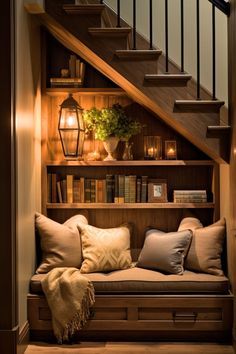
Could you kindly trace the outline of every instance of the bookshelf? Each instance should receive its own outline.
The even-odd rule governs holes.
[[[50,77],[58,77],[60,69],[66,66],[71,53],[49,35],[44,38],[42,92],[42,212],[49,217],[59,222],[63,222],[70,217],[78,213],[88,213],[89,223],[95,226],[105,228],[118,226],[126,222],[131,222],[133,226],[131,248],[142,248],[146,228],[150,226],[165,231],[172,231],[177,230],[180,220],[187,215],[193,215],[199,218],[205,226],[211,223],[219,217],[219,166],[206,155],[154,115],[127,96],[125,92],[114,83],[86,63],[85,75],[83,87],[73,87],[64,88],[58,87],[50,88]],[[122,161],[124,144],[120,141],[117,151],[117,161],[102,161],[105,154],[102,142],[98,142],[96,147],[101,155],[101,161],[87,161],[85,156],[94,149],[94,143],[90,137],[86,137],[84,145],[84,161],[65,161],[62,151],[58,131],[58,112],[60,105],[70,92],[83,109],[110,107],[116,102],[125,107],[126,113],[146,126],[140,134],[132,138],[134,161]],[[151,179],[165,179],[167,183],[167,202],[125,203],[98,203],[94,202],[86,203],[48,202],[48,174],[57,175],[56,180],[66,179],[66,175],[73,175],[75,179],[105,179],[107,175],[134,175],[138,177],[145,176]],[[144,135],[156,135],[161,136],[163,153],[165,140],[175,140],[177,144],[177,160],[143,160]],[[195,190],[199,189],[207,191],[207,203],[173,203],[173,190],[183,190]]]

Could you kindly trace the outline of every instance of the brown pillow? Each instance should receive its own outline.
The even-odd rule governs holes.
[[[83,224],[78,225],[81,234],[83,258],[84,259],[80,270],[83,273],[89,273],[103,271],[107,272],[109,271],[129,268],[132,264],[130,249],[130,229],[129,225],[124,225],[114,228],[102,229],[89,225]]]
[[[63,224],[58,223],[37,212],[35,218],[35,224],[40,236],[40,241],[42,252],[42,260],[35,273],[46,273],[56,267],[73,267],[80,268],[82,260],[82,256],[80,236],[77,226],[78,223],[82,223],[87,224],[88,222],[84,215],[76,215],[69,219]]]
[[[225,219],[223,218],[215,223],[209,226],[200,228],[196,228],[193,232],[193,236],[191,244],[185,262],[185,268],[190,270],[207,273],[215,275],[223,275],[222,265],[221,261],[221,257],[225,235]]]
[[[164,233],[161,231],[154,229],[150,229],[146,234],[144,245],[139,256],[137,266],[143,268],[152,269],[162,271],[166,273],[175,274],[183,274],[184,268],[183,269],[184,257],[186,254],[190,244],[192,236],[192,232],[189,230],[185,230],[180,232],[176,232]]]
[[[179,226],[178,231],[182,231],[187,229],[191,229],[189,230],[193,231],[197,228],[202,228],[203,226],[199,219],[198,219],[194,217],[185,217],[181,222]]]

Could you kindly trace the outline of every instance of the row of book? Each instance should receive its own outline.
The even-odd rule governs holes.
[[[79,87],[83,85],[84,78],[85,72],[85,63],[76,57],[76,55],[71,55],[69,61],[69,69],[62,69],[62,73],[63,71],[65,72],[67,76],[65,76],[54,78],[50,78],[50,81],[51,87]]]
[[[48,180],[47,184],[48,188],[48,202],[51,203],[126,203],[146,203],[148,200],[148,176],[124,175],[106,175],[105,179],[86,178],[82,177],[76,179],[74,175],[66,175],[66,179],[61,179],[60,175],[53,173],[48,173]]]
[[[174,190],[173,193],[173,201],[176,203],[206,203],[207,201],[207,194],[206,190]]]

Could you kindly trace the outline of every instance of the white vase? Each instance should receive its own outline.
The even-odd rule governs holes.
[[[105,149],[108,154],[104,161],[114,161],[117,159],[115,158],[114,158],[112,154],[114,153],[117,147],[119,140],[119,138],[115,137],[108,137],[103,143]]]

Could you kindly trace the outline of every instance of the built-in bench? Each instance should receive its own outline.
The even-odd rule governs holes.
[[[220,340],[225,341],[231,338],[233,298],[230,292],[229,279],[225,276],[221,276],[185,271],[183,275],[166,275],[155,271],[134,267],[130,269],[114,271],[109,273],[95,273],[85,274],[93,283],[95,289],[96,299],[92,317],[79,334],[79,338],[93,340],[101,339],[142,340],[162,340],[166,339],[185,340]],[[51,314],[41,288],[41,281],[46,274],[35,274],[31,280],[28,298],[28,314],[31,336],[35,340],[47,340],[52,338]]]

